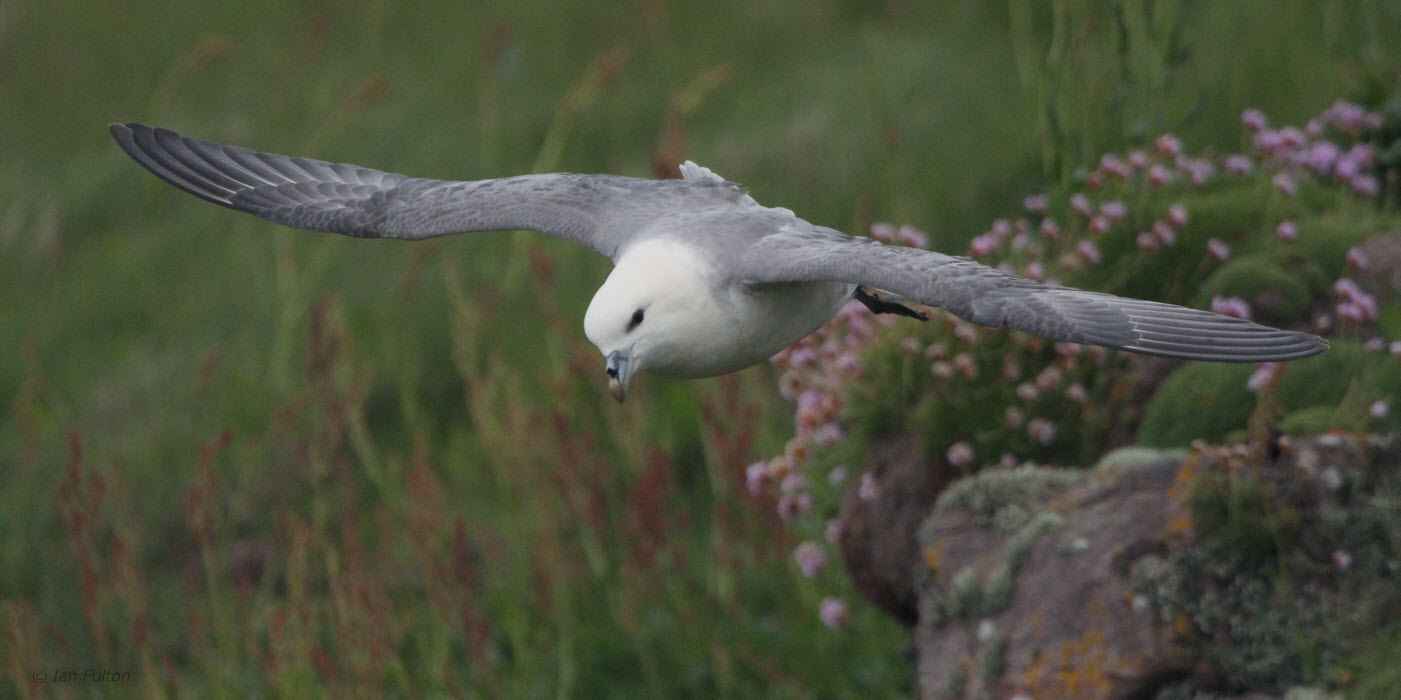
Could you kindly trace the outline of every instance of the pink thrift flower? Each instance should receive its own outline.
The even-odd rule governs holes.
[[[896,236],[896,240],[902,244],[911,247],[927,249],[929,243],[927,234],[912,226],[904,225],[898,229]]]
[[[1375,302],[1369,305],[1356,301],[1348,301],[1337,304],[1336,310],[1339,316],[1344,319],[1355,322],[1362,323],[1375,320],[1376,316],[1376,311]]]
[[[1160,246],[1157,238],[1150,233],[1145,232],[1137,234],[1136,242],[1139,249],[1148,252],[1156,251]]]
[[[1070,385],[1066,390],[1065,395],[1068,400],[1078,403],[1084,403],[1088,398],[1088,393],[1083,384],[1077,382]]]
[[[1369,322],[1375,320],[1379,312],[1379,307],[1374,297],[1360,288],[1355,282],[1347,278],[1343,278],[1334,283],[1334,288],[1342,301],[1337,306],[1336,310],[1339,316],[1347,320],[1357,322]]]
[[[1027,265],[1024,271],[1024,276],[1030,279],[1039,281],[1043,279],[1045,275],[1044,266],[1038,261],[1033,261]]]
[[[1185,206],[1180,203],[1175,203],[1169,207],[1167,220],[1175,227],[1179,228],[1186,225],[1189,219],[1188,211]]]
[[[1345,180],[1349,180],[1363,173],[1369,167],[1372,157],[1372,149],[1366,144],[1356,144],[1337,158],[1333,171],[1336,176]]]
[[[1368,174],[1355,176],[1349,180],[1349,185],[1355,193],[1364,197],[1376,197],[1380,192],[1380,184],[1376,177]]]
[[[979,331],[974,325],[960,320],[955,325],[952,332],[955,338],[965,343],[974,343],[978,339]]]
[[[1181,151],[1181,144],[1178,138],[1169,133],[1160,136],[1155,140],[1154,145],[1155,150],[1163,155],[1171,157],[1178,155]]]
[[[1297,185],[1293,177],[1286,173],[1276,173],[1272,179],[1272,183],[1276,190],[1288,196],[1295,196],[1297,193]]]
[[[1253,171],[1253,163],[1248,156],[1238,154],[1234,154],[1226,157],[1223,165],[1227,172],[1234,174],[1241,175],[1248,174]]]
[[[1374,419],[1383,419],[1387,417],[1389,413],[1389,406],[1386,400],[1378,400],[1371,404],[1369,411],[1369,415]]]
[[[1172,225],[1166,221],[1159,219],[1154,222],[1152,229],[1154,235],[1163,246],[1172,246],[1176,240],[1176,232]]]
[[[1211,257],[1219,261],[1224,261],[1230,258],[1231,252],[1229,246],[1218,238],[1213,237],[1208,240],[1208,252]]]
[[[1285,126],[1278,131],[1282,146],[1292,149],[1296,149],[1300,147],[1308,141],[1307,135],[1301,130],[1296,127],[1290,126]]]
[[[1366,110],[1360,106],[1345,101],[1339,100],[1327,109],[1321,117],[1332,127],[1340,131],[1349,132],[1355,132],[1363,126],[1367,116]]]
[[[1283,241],[1293,241],[1297,239],[1298,233],[1297,225],[1291,221],[1283,221],[1277,227],[1276,232],[1279,239]]]
[[[1105,202],[1100,205],[1100,214],[1111,221],[1115,221],[1123,218],[1127,213],[1127,207],[1122,201],[1114,200]]]
[[[888,222],[876,222],[871,225],[870,232],[870,237],[875,240],[884,243],[891,243],[895,238],[896,227]]]
[[[812,441],[819,446],[827,446],[835,443],[842,439],[845,435],[845,431],[840,425],[828,422],[818,427],[812,434]]]
[[[815,578],[826,565],[826,556],[820,545],[812,541],[804,541],[797,546],[794,551],[794,558],[804,576],[808,578]]]
[[[1101,157],[1099,165],[1101,170],[1111,176],[1121,180],[1126,180],[1131,172],[1130,167],[1114,154],[1106,154]]]
[[[1331,171],[1340,153],[1339,147],[1331,142],[1321,141],[1313,144],[1301,157],[1304,165],[1319,175],[1326,175]]]
[[[1026,196],[1023,202],[1023,206],[1026,211],[1034,213],[1043,213],[1048,211],[1050,202],[1048,196],[1044,194]]]
[[[832,597],[826,597],[819,604],[819,617],[825,626],[834,629],[842,626],[850,619],[846,604],[842,600]]]
[[[1268,121],[1262,111],[1252,108],[1243,111],[1241,115],[1241,120],[1246,129],[1252,132],[1258,132],[1268,127]]]
[[[973,464],[975,457],[975,453],[972,447],[966,441],[959,441],[950,446],[946,453],[946,458],[951,465],[960,469],[965,469]]]
[[[968,379],[975,379],[978,375],[978,367],[976,362],[970,354],[966,353],[959,353],[953,357],[953,366],[956,371]]]
[[[860,373],[861,367],[860,360],[857,355],[850,352],[842,352],[834,357],[831,361],[831,366],[834,371],[843,375],[855,375]]]
[[[1211,306],[1211,310],[1216,313],[1242,319],[1250,319],[1250,309],[1249,305],[1245,300],[1238,297],[1225,297],[1217,296],[1212,299]]]
[[[805,492],[796,494],[786,494],[780,497],[776,509],[781,520],[786,523],[798,515],[812,510],[814,503],[811,494]]]
[[[805,345],[800,345],[793,347],[788,357],[788,362],[791,367],[800,367],[815,364],[817,359],[816,352],[811,346]]]
[[[1253,391],[1258,392],[1273,381],[1284,369],[1284,365],[1280,363],[1272,362],[1259,363],[1256,371],[1247,379],[1247,388]]]
[[[1023,411],[1016,407],[1007,407],[1004,411],[1004,422],[1009,429],[1018,429],[1025,423],[1025,416]]]
[[[1031,420],[1027,425],[1027,429],[1030,436],[1042,444],[1047,445],[1053,441],[1056,431],[1054,423],[1047,419],[1038,417]]]
[[[830,543],[835,544],[839,541],[841,533],[841,522],[838,518],[833,518],[828,520],[824,529],[824,539]]]
[[[1088,197],[1082,193],[1076,193],[1071,196],[1069,202],[1072,210],[1081,216],[1087,218],[1093,216],[1094,212],[1094,207]]]
[[[1157,186],[1164,186],[1172,183],[1175,179],[1172,172],[1160,164],[1154,164],[1148,169],[1147,180],[1150,185]]]
[[[940,360],[932,363],[930,369],[932,376],[939,380],[944,381],[950,379],[954,376],[955,372],[954,366],[949,362]]]
[[[1346,262],[1349,267],[1360,271],[1368,269],[1369,260],[1365,252],[1358,247],[1354,247],[1349,249],[1346,255]]]
[[[1349,568],[1352,561],[1352,556],[1346,551],[1340,549],[1334,551],[1331,558],[1334,567],[1340,571],[1345,571]]]
[[[969,246],[969,256],[975,258],[981,258],[986,257],[996,251],[1000,245],[1000,241],[995,237],[989,234],[983,234],[971,240]]]
[[[1093,242],[1087,240],[1083,240],[1076,244],[1076,252],[1083,260],[1091,264],[1096,264],[1100,262],[1102,255],[1099,249]]]
[[[1063,378],[1062,372],[1056,366],[1052,365],[1045,368],[1036,378],[1034,382],[1038,392],[1047,392],[1059,385]]]
[[[1283,140],[1279,133],[1271,130],[1261,130],[1255,134],[1252,140],[1254,146],[1256,150],[1268,155],[1272,155],[1283,148]]]
[[[828,472],[827,479],[828,483],[834,486],[838,486],[843,483],[844,483],[847,477],[847,470],[845,466],[840,466],[840,465],[833,468]]]
[[[1060,225],[1052,219],[1046,218],[1041,221],[1040,228],[1042,235],[1051,240],[1059,240],[1062,231]]]
[[[880,491],[878,482],[874,475],[868,471],[862,473],[858,488],[858,495],[862,501],[870,501],[876,499],[879,495]]]
[[[1033,384],[1027,382],[1023,382],[1017,386],[1016,393],[1018,398],[1025,402],[1034,402],[1039,396],[1039,392]]]
[[[1215,173],[1215,166],[1207,160],[1191,159],[1183,162],[1179,164],[1179,168],[1188,175],[1189,179],[1194,186],[1200,186],[1206,183]]]
[[[766,461],[759,461],[749,465],[745,470],[747,491],[752,495],[757,496],[763,489],[768,476],[768,465]]]
[[[1099,235],[1104,233],[1110,229],[1110,222],[1105,216],[1096,216],[1090,220],[1087,227],[1090,234],[1095,235]]]
[[[786,494],[794,494],[806,491],[807,485],[807,480],[805,475],[799,472],[793,471],[784,476],[780,484],[781,491]]]
[[[1149,162],[1149,157],[1142,149],[1135,149],[1129,153],[1129,161],[1131,166],[1136,170],[1142,170],[1148,166]]]

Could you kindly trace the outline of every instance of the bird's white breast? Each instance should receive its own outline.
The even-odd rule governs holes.
[[[714,376],[736,371],[762,361],[823,325],[851,296],[853,284],[826,282],[798,282],[745,286],[710,268],[712,263],[703,252],[677,238],[660,238],[643,242],[626,251],[592,301],[585,317],[585,333],[605,354],[634,340],[625,329],[626,321],[636,308],[646,308],[646,321],[635,330],[644,359],[642,367],[658,375],[687,378]]]

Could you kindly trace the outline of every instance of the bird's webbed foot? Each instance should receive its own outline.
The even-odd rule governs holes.
[[[887,313],[911,317],[923,321],[928,321],[928,315],[921,311],[903,303],[889,299],[878,292],[859,285],[853,294],[853,298],[860,302],[874,313],[879,314]]]

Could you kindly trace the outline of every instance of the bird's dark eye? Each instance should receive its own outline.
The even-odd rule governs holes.
[[[627,331],[630,332],[638,326],[644,319],[644,309],[638,308],[633,313],[627,327]]]

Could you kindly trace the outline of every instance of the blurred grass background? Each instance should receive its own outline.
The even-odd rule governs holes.
[[[651,176],[657,165],[692,158],[749,187],[758,200],[857,234],[877,219],[917,224],[951,251],[1045,184],[1070,178],[1102,153],[1171,130],[1196,148],[1239,149],[1241,109],[1258,106],[1282,123],[1299,123],[1341,96],[1366,102],[1395,87],[1401,10],[1382,2],[927,2],[517,3],[269,2],[198,4],[9,0],[0,9],[0,113],[12,133],[0,142],[0,395],[9,417],[0,427],[0,580],[8,695],[32,693],[31,669],[100,667],[133,672],[135,685],[103,691],[235,696],[287,693],[551,695],[897,695],[912,687],[903,630],[859,605],[845,630],[830,632],[817,620],[817,600],[841,584],[836,566],[814,581],[798,575],[771,506],[744,494],[743,466],[778,450],[793,428],[768,367],[719,380],[679,383],[642,378],[626,406],[612,406],[579,320],[608,262],[563,243],[503,234],[408,244],[293,232],[199,202],[157,181],[120,154],[103,128],[109,121],[142,120],[218,141],[432,177],[470,179],[551,170]]]

